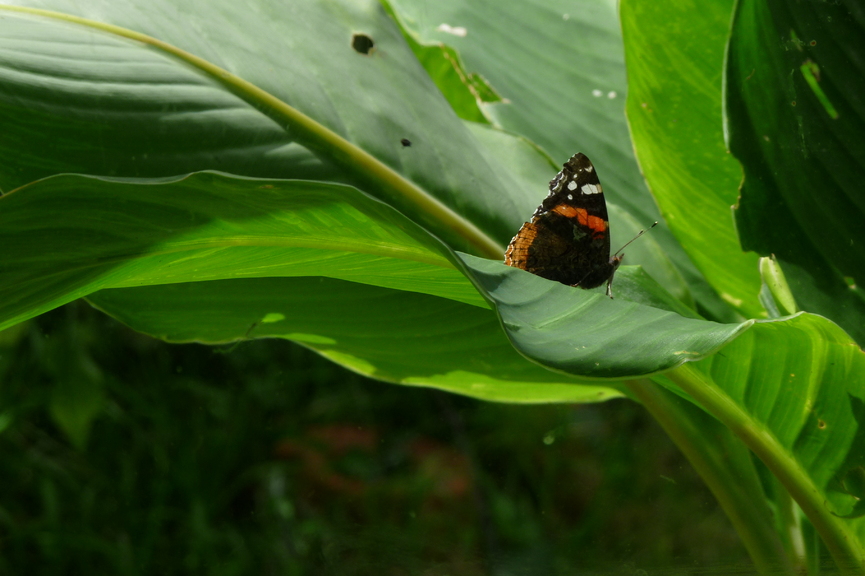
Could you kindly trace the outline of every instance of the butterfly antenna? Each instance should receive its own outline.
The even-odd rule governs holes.
[[[616,252],[613,256],[615,257],[620,253],[630,244],[645,233],[655,227],[658,223],[656,220],[652,225],[647,228],[642,230],[632,239],[624,245],[618,250]]]

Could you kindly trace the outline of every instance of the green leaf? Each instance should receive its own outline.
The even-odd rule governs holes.
[[[605,296],[603,287],[591,291],[576,289],[497,262],[461,254],[463,262],[476,284],[495,304],[508,336],[519,351],[531,359],[554,370],[589,378],[622,379],[654,374],[708,355],[730,341],[754,321],[737,324],[721,324],[688,317],[692,313],[637,267],[620,267],[614,282],[615,300]]]
[[[185,64],[165,51],[92,26],[67,22],[59,18],[13,13],[5,7],[0,24],[0,87],[0,115],[4,124],[0,147],[5,162],[0,163],[0,189],[8,191],[46,176],[64,172],[144,178],[168,176],[218,167],[225,172],[253,176],[266,174],[275,178],[344,178],[332,164],[322,162],[304,148],[280,125],[201,69]]]
[[[464,120],[489,125],[489,121],[479,107],[481,102],[500,102],[501,98],[483,78],[467,70],[458,52],[452,48],[443,44],[424,46],[417,42],[414,37],[402,28],[403,36],[422,65],[457,115]],[[399,17],[387,1],[381,1],[391,17],[398,19]]]
[[[583,151],[599,164],[623,165],[622,157],[631,159],[629,134],[621,110],[627,88],[620,33],[614,4],[585,1],[527,2],[490,4],[449,0],[432,3],[409,0],[388,0],[404,30],[423,45],[445,44],[459,52],[467,70],[479,73],[506,102],[481,103],[481,108],[496,123],[511,131],[525,135],[562,162],[577,151]],[[615,200],[625,196],[627,177],[641,182],[632,161],[629,174],[611,173],[607,183]],[[643,204],[648,198],[645,194],[632,200]]]
[[[146,184],[70,175],[48,178],[0,197],[0,240],[7,249],[0,267],[0,312],[6,325],[88,294],[97,306],[139,330],[168,340],[219,343],[255,337],[282,337],[297,341],[344,365],[378,378],[406,384],[434,386],[482,398],[517,402],[598,401],[622,395],[610,386],[576,386],[576,379],[547,371],[518,356],[499,329],[497,317],[463,274],[452,265],[450,252],[436,239],[391,208],[347,186],[311,182],[250,179],[203,172],[179,179]]]
[[[487,305],[449,260],[448,250],[436,239],[396,211],[348,186],[315,182],[248,179],[213,173],[201,173],[178,179],[146,184],[75,175],[57,176],[39,181],[0,198],[0,241],[6,247],[0,270],[5,282],[0,287],[0,326],[7,326],[103,288],[234,278],[286,276],[328,276],[405,290],[430,293],[483,307]]]
[[[268,18],[247,6],[226,3],[223,10],[180,15],[173,2],[164,2],[164,10],[107,1],[99,11],[101,22],[79,18],[80,5],[60,0],[50,5],[73,15],[3,7],[0,36],[9,39],[0,53],[0,116],[7,128],[0,136],[0,149],[9,157],[6,181],[0,184],[6,191],[36,178],[64,171],[123,177],[152,177],[217,168],[257,177],[311,177],[349,182],[400,209],[453,244],[478,253],[498,256],[520,222],[522,200],[508,184],[512,180],[507,167],[479,155],[476,141],[440,95],[383,10],[374,2],[363,8],[351,2],[340,8],[323,3],[302,3],[283,18]],[[373,37],[378,49],[365,56],[352,49],[351,37],[358,29]],[[273,47],[289,42],[301,50],[289,59]],[[290,145],[293,141],[314,152],[321,161]],[[437,130],[419,131],[418,126],[435,126]],[[411,147],[401,146],[403,137],[413,142]]]
[[[774,258],[764,257],[760,259],[760,270],[763,283],[761,290],[761,301],[769,314],[770,319],[793,314],[799,311],[782,268]]]
[[[640,165],[664,217],[674,234],[698,268],[723,299],[748,317],[759,317],[764,313],[758,299],[760,280],[756,255],[742,253],[729,209],[737,199],[742,170],[726,151],[722,121],[722,72],[733,2],[710,2],[701,7],[699,17],[694,17],[693,6],[631,0],[621,4],[621,14],[629,81],[627,112]]]
[[[782,320],[760,321],[715,355],[660,377],[658,381],[686,393],[738,435],[767,466],[793,497],[817,530],[842,571],[854,574],[863,571],[865,519],[848,520],[842,519],[857,508],[858,500],[842,488],[842,479],[862,464],[865,435],[865,354],[839,327],[822,317],[801,313]]]
[[[576,402],[599,402],[624,395],[614,386],[584,384],[580,379],[550,372],[518,355],[499,328],[498,320],[492,311],[443,298],[326,278],[275,278],[204,282],[106,290],[91,295],[88,299],[99,308],[140,331],[172,342],[194,341],[215,344],[255,338],[276,337],[293,340],[354,371],[386,381],[408,385],[428,386],[481,399],[521,403]]]
[[[744,247],[764,255],[775,254],[783,266],[791,289],[800,307],[832,318],[861,342],[865,340],[865,299],[854,283],[865,275],[865,239],[861,223],[865,214],[865,199],[860,186],[865,174],[865,147],[860,136],[865,128],[865,111],[858,102],[863,86],[862,62],[850,55],[865,53],[862,25],[843,4],[742,1],[737,9],[727,74],[730,142],[731,149],[744,166],[746,176],[736,217]]]

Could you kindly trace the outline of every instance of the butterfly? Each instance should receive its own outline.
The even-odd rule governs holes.
[[[549,183],[549,193],[534,213],[530,222],[525,223],[511,241],[505,254],[505,264],[522,269],[547,279],[586,289],[594,288],[606,283],[606,294],[612,299],[612,279],[624,256],[621,252],[632,240],[611,256],[610,251],[609,222],[605,197],[596,171],[590,160],[583,153],[577,153],[565,162],[562,168]],[[634,239],[643,234],[644,229]]]

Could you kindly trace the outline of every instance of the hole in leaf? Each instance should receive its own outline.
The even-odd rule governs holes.
[[[373,39],[364,34],[354,34],[352,38],[352,48],[356,51],[367,56],[373,49],[374,45]]]

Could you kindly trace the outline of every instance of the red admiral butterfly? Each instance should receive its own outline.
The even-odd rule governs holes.
[[[525,223],[510,243],[505,255],[505,264],[522,269],[548,279],[587,289],[597,287],[607,282],[606,294],[612,299],[611,287],[613,276],[624,256],[621,251],[629,242],[611,257],[608,215],[603,190],[593,165],[585,155],[577,153],[564,164],[562,169],[550,182],[548,195],[534,213],[530,222]]]

